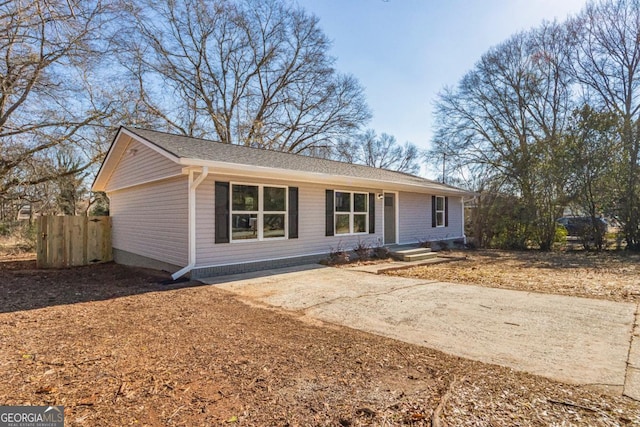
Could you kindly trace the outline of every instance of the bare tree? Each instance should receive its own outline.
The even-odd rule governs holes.
[[[570,78],[565,69],[568,65],[570,41],[563,27],[556,24],[546,23],[536,30],[518,34],[486,53],[455,89],[447,89],[440,94],[436,106],[436,129],[431,156],[447,154],[447,160],[453,171],[482,165],[491,176],[499,175],[502,188],[494,190],[510,193],[520,198],[525,206],[521,224],[522,244],[529,239],[537,240],[542,249],[550,249],[555,235],[555,220],[565,200],[565,183],[563,165],[564,154],[561,142],[571,99]]]
[[[621,118],[620,136],[624,161],[619,171],[620,193],[620,219],[623,224],[627,248],[640,250],[640,167],[639,163],[640,141],[640,0],[603,0],[599,2],[589,3],[583,13],[571,22],[574,39],[580,40],[573,62],[574,77],[585,87],[585,102],[601,107]]]
[[[69,174],[66,172],[80,169],[79,161],[73,153],[60,150],[55,154],[55,168],[59,173],[59,177],[53,181],[57,187],[56,204],[60,212],[64,215],[77,215],[79,204],[86,192],[86,188],[83,184],[83,181],[86,177],[86,173]]]
[[[108,5],[99,0],[80,1],[68,0],[15,0],[0,3],[0,194],[16,187],[24,188],[58,178],[61,172],[40,166],[51,152],[63,148],[71,150],[78,159],[75,168],[63,171],[63,175],[74,175],[90,166],[98,157],[85,133],[87,127],[104,125],[104,120],[114,112],[96,83],[92,74],[99,54],[104,48],[104,41],[99,40],[105,33],[99,30],[109,23]]]
[[[365,132],[358,134],[353,138],[342,140],[336,145],[334,157],[339,160],[351,163],[363,164],[369,166],[414,174],[418,173],[420,169],[419,161],[421,157],[421,153],[414,144],[407,142],[403,145],[399,144],[394,136],[384,133],[377,135],[374,130],[370,129]]]
[[[567,130],[566,141],[571,160],[567,168],[571,170],[570,181],[572,201],[580,207],[582,211],[590,217],[591,221],[590,226],[584,230],[586,239],[583,243],[587,248],[592,242],[597,249],[603,249],[605,242],[603,238],[601,216],[605,215],[611,217],[617,215],[620,187],[617,182],[618,178],[619,165],[623,163],[621,142],[619,133],[620,119],[616,114],[609,112],[599,112],[587,105],[573,112],[570,124]]]
[[[299,153],[303,153],[330,146],[333,141],[355,131],[370,115],[364,100],[362,89],[354,77],[337,73],[333,67],[334,59],[328,56],[329,42],[318,26],[318,19],[288,2],[269,0],[239,1],[221,0],[147,1],[128,8],[136,26],[130,33],[122,32],[122,62],[127,68],[143,107],[164,128],[190,135],[211,137],[225,143],[235,143]]]

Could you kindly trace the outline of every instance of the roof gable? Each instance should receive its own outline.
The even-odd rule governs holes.
[[[179,159],[170,153],[130,132],[127,128],[121,127],[118,131],[103,161],[92,186],[92,191],[106,191],[114,175],[118,175],[118,170],[122,163],[131,163],[131,159],[127,157],[127,153],[136,154],[131,151],[138,151],[139,147],[152,152],[151,156],[164,159],[179,165]],[[149,158],[149,155],[143,157]]]

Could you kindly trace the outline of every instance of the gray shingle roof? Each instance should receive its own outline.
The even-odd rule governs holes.
[[[467,191],[420,177],[405,173],[366,166],[264,149],[220,143],[214,141],[143,129],[125,127],[126,130],[140,137],[167,152],[179,158],[208,161],[218,161],[235,164],[264,167],[285,170],[318,173],[357,178],[368,179],[414,185],[419,185],[431,188],[439,188],[445,192],[468,193]]]

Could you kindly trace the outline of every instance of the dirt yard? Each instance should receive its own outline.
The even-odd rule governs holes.
[[[640,403],[624,397],[608,396],[589,388],[567,385],[509,369],[453,357],[432,350],[333,325],[313,323],[276,310],[246,305],[214,286],[199,286],[195,283],[161,285],[168,275],[110,264],[62,270],[36,270],[34,260],[0,261],[0,403],[4,405],[65,405],[66,426],[234,426],[390,426],[400,425],[497,426],[617,426],[640,425]],[[628,299],[638,288],[637,282],[627,293],[598,291],[610,298]],[[436,266],[440,273],[476,262],[471,259],[461,263]],[[504,253],[494,259],[496,269],[501,258],[506,264],[517,262]],[[553,275],[559,270],[539,268]]]
[[[607,251],[600,253],[580,251],[554,252],[522,251],[476,250],[478,251],[454,251],[442,253],[444,256],[462,258],[462,260],[449,263],[430,265],[392,272],[387,274],[409,277],[469,284],[534,292],[548,293],[629,302],[640,301],[640,254],[629,254],[625,252]]]

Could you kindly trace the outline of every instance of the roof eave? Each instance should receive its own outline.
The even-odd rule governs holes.
[[[186,167],[192,166],[201,167],[206,166],[212,169],[212,173],[224,174],[231,176],[280,179],[300,182],[332,184],[336,185],[373,188],[383,190],[395,191],[402,190],[427,193],[436,192],[437,194],[457,196],[469,196],[474,193],[465,190],[444,186],[438,183],[417,183],[399,182],[380,179],[375,179],[332,174],[267,167],[226,162],[187,158],[180,158],[179,163]]]
[[[91,186],[91,191],[95,192],[104,191],[106,183],[112,171],[111,163],[111,159],[116,155],[113,154],[115,150],[116,143],[119,139],[124,128],[120,126],[110,145],[97,173]]]

